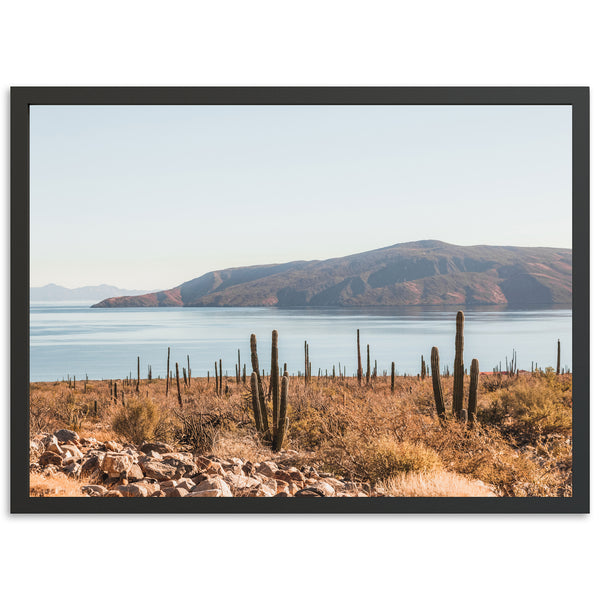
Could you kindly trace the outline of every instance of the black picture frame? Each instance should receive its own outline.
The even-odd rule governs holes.
[[[589,107],[589,88],[585,87],[12,87],[11,92],[11,472],[10,509],[12,513],[589,513]],[[572,109],[572,162],[573,315],[572,324],[573,346],[573,497],[491,498],[380,497],[372,498],[195,498],[191,501],[174,498],[88,498],[29,497],[29,430],[28,407],[29,383],[29,108],[33,105],[104,105],[287,105],[570,105]]]

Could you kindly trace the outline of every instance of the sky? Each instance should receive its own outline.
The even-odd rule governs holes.
[[[474,244],[571,247],[571,106],[32,106],[30,111],[31,285],[57,284],[72,287],[105,283],[131,289],[167,289],[216,269],[246,265],[333,258],[409,241],[432,239],[463,245]]]

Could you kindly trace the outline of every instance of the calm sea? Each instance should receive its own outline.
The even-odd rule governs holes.
[[[456,308],[377,308],[373,309],[317,308],[282,309],[278,308],[157,308],[91,309],[87,303],[32,303],[30,313],[30,381],[59,380],[73,375],[80,379],[122,378],[136,372],[138,355],[143,378],[151,364],[154,377],[165,376],[167,347],[171,346],[171,369],[178,361],[180,367],[186,366],[188,354],[193,376],[206,376],[207,370],[213,371],[215,360],[222,359],[223,369],[233,376],[239,347],[242,362],[250,366],[249,338],[251,333],[257,334],[260,367],[269,370],[271,330],[279,331],[279,359],[281,367],[287,361],[289,371],[295,373],[304,368],[304,340],[309,342],[313,375],[341,364],[349,376],[356,368],[356,330],[360,329],[363,365],[366,365],[366,345],[370,344],[371,360],[377,360],[379,373],[390,369],[391,362],[395,360],[397,372],[415,374],[419,372],[421,354],[429,364],[431,346],[439,347],[442,368],[453,363]],[[571,368],[571,308],[554,306],[520,309],[501,307],[465,308],[465,364],[469,365],[472,358],[479,358],[481,371],[489,371],[517,351],[518,368],[530,370],[532,361],[540,367],[556,366],[557,339],[561,340],[561,366]]]

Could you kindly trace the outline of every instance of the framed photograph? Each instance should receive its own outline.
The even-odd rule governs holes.
[[[589,512],[589,88],[493,88],[18,88],[11,90],[11,212],[12,286],[11,511],[22,513],[418,513],[580,513]]]

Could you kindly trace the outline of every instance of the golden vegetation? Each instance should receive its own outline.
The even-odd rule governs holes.
[[[303,377],[291,377],[288,409],[289,427],[284,446],[298,451],[298,463],[311,464],[337,475],[368,482],[390,495],[489,495],[491,490],[503,496],[563,496],[571,494],[571,374],[557,376],[553,372],[521,373],[517,377],[498,374],[480,374],[479,417],[473,428],[450,418],[443,427],[435,414],[431,378],[396,377],[394,394],[390,391],[390,378],[381,376],[359,387],[355,378],[313,378],[306,386]],[[117,439],[137,442],[159,440],[202,453],[260,461],[274,456],[256,433],[250,398],[250,382],[237,384],[234,377],[223,377],[223,395],[218,395],[212,378],[194,378],[187,387],[181,382],[182,406],[178,401],[176,384],[165,396],[165,380],[141,381],[139,394],[135,385],[118,380],[116,399],[107,381],[89,381],[86,393],[80,381],[74,389],[66,383],[31,383],[31,433],[67,428],[98,440]],[[452,397],[452,377],[442,377],[442,387],[447,404]],[[268,391],[268,376],[263,384]]]

